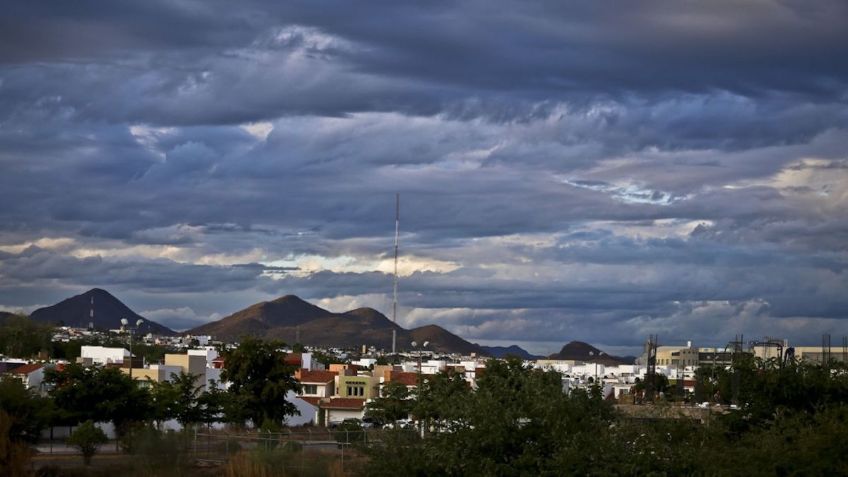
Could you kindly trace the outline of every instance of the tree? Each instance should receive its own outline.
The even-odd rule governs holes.
[[[9,437],[12,441],[27,442],[35,442],[38,438],[42,429],[48,424],[52,409],[52,402],[28,390],[18,378],[5,376],[0,378],[0,411],[5,412],[9,419]]]
[[[184,428],[203,420],[203,413],[202,404],[199,400],[203,386],[197,384],[199,375],[189,374],[181,371],[179,374],[171,373],[171,381],[152,383],[151,393],[156,410],[157,420],[166,420],[172,418],[176,419]]]
[[[413,406],[409,390],[406,385],[395,381],[391,381],[382,387],[381,396],[366,404],[366,409],[365,416],[372,419],[381,426],[402,419],[408,418]]]
[[[48,325],[34,322],[26,316],[12,315],[0,321],[0,353],[15,357],[25,358],[34,356],[41,351],[50,349],[53,328]]]
[[[236,422],[251,421],[257,428],[266,420],[281,424],[285,418],[298,412],[293,403],[286,401],[286,394],[290,391],[299,391],[299,384],[293,377],[294,367],[284,364],[283,343],[274,341],[268,342],[247,337],[236,349],[225,351],[223,355],[226,364],[221,378],[231,384],[227,391],[231,395],[233,405],[229,407],[229,419]]]
[[[422,439],[405,432],[389,432],[381,445],[370,448],[369,475],[578,475],[589,473],[590,469],[577,466],[594,449],[603,447],[599,442],[613,415],[611,406],[603,401],[599,392],[591,394],[576,391],[567,396],[562,392],[562,376],[558,373],[525,368],[519,359],[489,360],[475,392],[458,376],[444,375],[426,383],[422,389],[420,409],[421,417],[432,419],[442,431]]]
[[[210,380],[206,389],[198,398],[198,402],[200,409],[201,422],[209,424],[216,422],[221,421],[223,416],[227,414],[225,411],[231,398],[227,392],[219,388],[216,381]]]
[[[418,418],[427,420],[435,424],[438,429],[451,427],[452,423],[459,422],[462,417],[459,413],[462,406],[454,405],[449,403],[460,403],[467,399],[471,391],[469,383],[458,373],[450,371],[422,378],[422,385],[420,391],[416,393],[416,398],[413,413]]]
[[[30,463],[32,452],[28,444],[19,440],[14,439],[12,433],[12,428],[14,424],[12,417],[4,411],[0,409],[0,475],[20,476],[29,475]]]
[[[123,435],[130,423],[147,421],[153,417],[153,407],[150,393],[146,388],[141,388],[126,374],[117,368],[106,368],[98,366],[84,367],[78,364],[69,364],[62,371],[48,370],[45,374],[45,380],[52,388],[49,394],[54,400],[58,413],[58,421],[68,424],[75,424],[89,419],[95,422],[112,421],[119,435]]]
[[[91,420],[87,420],[74,430],[68,438],[67,443],[80,449],[84,460],[85,465],[89,465],[93,456],[97,451],[97,446],[106,443],[108,439],[104,432],[95,426]]]

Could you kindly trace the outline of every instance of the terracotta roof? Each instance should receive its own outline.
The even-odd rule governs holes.
[[[297,353],[290,353],[286,355],[283,359],[285,364],[292,365],[301,366],[302,362],[302,356],[299,352]]]
[[[320,397],[299,396],[300,399],[314,406],[318,407],[320,402],[322,398]]]
[[[398,382],[407,386],[418,386],[418,377],[417,373],[411,372],[400,372],[392,371],[389,376],[388,381],[394,382]]]
[[[33,363],[31,364],[26,364],[18,367],[9,372],[13,374],[20,374],[22,375],[29,374],[43,367],[42,364]]]
[[[301,369],[296,372],[296,378],[302,383],[325,384],[331,382],[333,382],[338,373],[330,371],[310,370]]]
[[[346,398],[331,398],[328,403],[327,401],[320,402],[320,407],[326,409],[349,409],[360,410],[364,408],[365,401],[364,399]]]

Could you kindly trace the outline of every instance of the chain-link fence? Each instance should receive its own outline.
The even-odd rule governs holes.
[[[362,448],[379,442],[384,430],[375,429],[293,428],[278,432],[247,432],[237,433],[231,432],[198,430],[194,432],[190,453],[199,465],[219,466],[224,465],[266,466],[278,470],[296,471],[301,475],[310,475],[310,469],[332,467],[343,470],[335,472],[344,475],[347,466],[362,460]]]

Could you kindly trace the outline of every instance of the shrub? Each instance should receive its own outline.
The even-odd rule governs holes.
[[[86,465],[90,464],[92,458],[97,450],[97,446],[108,441],[107,437],[101,429],[97,428],[90,419],[79,426],[67,439],[67,443],[80,449],[83,456],[84,461]]]

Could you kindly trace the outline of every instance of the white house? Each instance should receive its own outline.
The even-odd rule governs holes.
[[[130,352],[123,348],[113,348],[98,346],[81,346],[81,357],[82,362],[87,363],[90,359],[91,364],[103,365],[115,363],[119,364],[123,364],[124,360],[130,358]]]
[[[40,364],[34,363],[32,364],[27,364],[18,367],[9,372],[9,374],[19,378],[28,389],[40,391],[44,375],[44,367]]]

